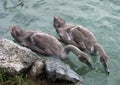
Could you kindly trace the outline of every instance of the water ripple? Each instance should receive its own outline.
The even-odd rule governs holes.
[[[58,15],[64,18],[67,23],[82,25],[88,29],[92,32],[93,32],[99,43],[102,45],[109,57],[109,66],[111,71],[110,76],[107,76],[104,72],[103,68],[99,62],[99,55],[96,60],[97,64],[95,64],[96,68],[98,68],[98,71],[88,70],[87,66],[80,62],[79,61],[75,62],[77,59],[70,54],[71,58],[71,62],[69,61],[70,66],[72,62],[75,66],[76,67],[81,67],[76,70],[76,72],[82,75],[84,79],[84,84],[87,85],[118,85],[120,71],[120,64],[119,66],[120,58],[119,54],[120,52],[120,38],[119,40],[120,32],[120,0],[62,0],[64,1],[58,0],[0,0],[0,37],[4,37],[9,39],[13,39],[10,34],[8,28],[9,26],[14,24],[22,27],[26,29],[35,30],[40,30],[45,32],[56,36],[57,34],[53,26],[53,16]],[[92,59],[91,57],[93,56],[90,56],[91,60]]]

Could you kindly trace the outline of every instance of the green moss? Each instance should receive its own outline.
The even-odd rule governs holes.
[[[17,75],[13,76],[15,75],[10,75],[7,71],[6,69],[0,69],[0,85],[73,85],[69,83],[71,82],[67,82],[59,81],[54,82],[50,80],[49,80],[46,76],[44,72],[43,74],[38,76],[37,78],[33,78],[28,75],[29,74],[23,74]]]
[[[16,76],[9,74],[7,70],[5,69],[0,68],[0,85],[34,85],[30,82],[33,82],[29,79],[28,79],[26,75],[21,75],[23,74],[19,75],[16,75]]]

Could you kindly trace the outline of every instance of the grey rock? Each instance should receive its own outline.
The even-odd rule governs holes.
[[[70,67],[70,66],[64,63],[60,60],[59,59],[51,58],[53,59],[46,60],[45,63],[45,69],[48,76],[48,78],[55,80],[60,79],[58,80],[63,80],[73,82],[73,83],[80,82],[82,85],[83,81],[82,77],[73,71]]]
[[[30,67],[30,73],[32,76],[36,76],[42,73],[44,66],[45,63],[45,70],[47,74],[48,78],[52,79],[53,80],[58,80],[56,79],[70,81],[74,83],[79,82],[79,85],[82,84],[83,81],[81,77],[76,73],[72,70],[71,69],[68,65],[63,63],[62,61],[61,63],[61,60],[54,58],[48,59],[50,60],[45,60],[43,64],[43,62],[36,53],[33,52],[29,49],[25,47],[20,46],[12,41],[5,39],[0,39],[0,68],[7,69],[8,72],[12,74],[19,74],[29,69]],[[75,83],[74,85],[76,85]]]
[[[8,72],[14,74],[18,74],[23,72],[32,66],[32,68],[35,68],[31,65],[36,65],[35,63],[38,63],[38,60],[41,64],[42,62],[41,60],[38,56],[38,55],[33,52],[29,49],[25,47],[20,46],[12,41],[5,39],[0,39],[0,68],[4,68],[8,70]],[[39,70],[43,67],[43,64],[41,68],[39,67],[41,66],[37,67],[40,68]],[[36,72],[37,75],[39,73],[37,72]],[[34,74],[35,75],[35,71]],[[36,61],[37,59],[37,62]]]
[[[30,75],[34,77],[42,73],[43,71],[44,66],[43,62],[40,61],[42,60],[36,60],[32,66],[30,71]]]

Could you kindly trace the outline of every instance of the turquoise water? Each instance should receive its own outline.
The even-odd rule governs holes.
[[[120,32],[120,0],[0,0],[0,37],[9,39],[13,40],[8,29],[10,25],[17,25],[27,30],[32,30],[36,31],[40,30],[47,33],[51,34],[57,37],[58,37],[52,24],[53,24],[53,17],[54,15],[58,15],[64,18],[68,23],[81,25],[85,27],[89,30],[94,33],[99,42],[104,48],[109,57],[109,62],[110,74],[109,76],[105,74],[102,66],[101,65],[97,56],[90,57],[93,63],[96,68],[96,72],[95,70],[91,70],[84,64],[78,61],[74,54],[70,53],[70,57],[68,61],[66,61],[75,71],[83,77],[84,81],[84,85],[119,85],[120,81],[120,54],[119,56],[120,50],[120,38],[119,40]]]

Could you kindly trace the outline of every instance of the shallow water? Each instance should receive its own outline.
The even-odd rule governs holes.
[[[69,60],[65,61],[67,63],[78,73],[83,77],[84,81],[84,85],[119,85],[120,79],[120,64],[119,66],[120,60],[120,54],[119,56],[120,50],[120,40],[118,36],[120,36],[120,28],[119,30],[120,24],[120,0],[62,0],[64,1],[58,0],[0,0],[0,37],[9,39],[13,40],[8,29],[10,25],[17,25],[27,30],[33,30],[37,31],[40,30],[47,33],[51,34],[57,37],[58,37],[52,24],[53,24],[53,17],[54,15],[58,15],[62,17],[69,23],[81,25],[85,27],[89,30],[94,33],[99,42],[104,48],[109,57],[109,62],[110,74],[109,76],[105,74],[104,70],[99,61],[99,58],[96,56],[92,56],[90,57],[96,69],[96,72],[95,70],[91,70],[84,64],[78,61],[74,54],[70,53],[70,57]]]

